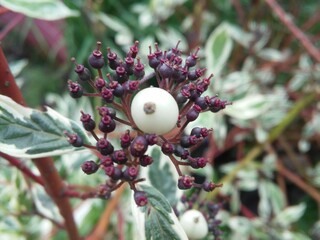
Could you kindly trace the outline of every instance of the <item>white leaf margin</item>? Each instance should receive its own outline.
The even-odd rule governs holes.
[[[62,19],[69,17],[75,17],[79,16],[79,12],[78,11],[69,9],[63,2],[54,0],[0,0],[0,4],[6,8],[10,9],[11,11],[20,13],[25,15],[29,17],[45,20],[52,21]],[[38,12],[40,11],[34,11],[32,8],[23,6],[25,4],[29,4],[27,5],[34,4],[43,5],[41,13]],[[50,8],[49,8],[48,5],[54,6]]]
[[[71,147],[67,149],[57,150],[42,153],[32,154],[27,153],[29,148],[17,148],[15,145],[2,143],[0,141],[0,152],[7,154],[14,157],[25,158],[37,158],[60,155],[73,152],[77,149]],[[41,111],[22,106],[18,104],[10,98],[4,95],[0,95],[0,106],[5,109],[11,114],[22,121],[24,121],[24,118],[30,118],[32,112],[36,111],[41,112]],[[75,121],[68,119],[49,107],[46,107],[46,112],[53,120],[58,120],[67,126],[71,128],[71,123],[78,125]],[[0,117],[2,113],[0,109]],[[86,149],[82,151],[87,151]],[[81,130],[80,126],[79,127]]]

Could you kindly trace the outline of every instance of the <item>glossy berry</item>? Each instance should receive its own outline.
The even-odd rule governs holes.
[[[148,144],[149,145],[151,146],[157,144],[158,140],[158,136],[155,134],[146,134],[145,136],[147,140]]]
[[[83,146],[83,142],[82,138],[78,135],[76,134],[72,134],[65,132],[65,134],[67,137],[68,142],[73,146],[76,147],[81,147]]]
[[[166,62],[161,64],[160,64],[158,68],[158,71],[160,75],[163,79],[167,78],[171,78],[171,77],[173,74],[173,68],[168,64],[170,63]]]
[[[101,46],[101,42],[97,42],[97,46],[96,50],[93,51],[89,57],[88,62],[89,60],[89,63],[93,68],[100,69],[104,66],[104,59],[101,51],[100,50]]]
[[[102,107],[98,107],[99,115],[102,116],[108,115],[109,116],[112,118],[114,118],[116,116],[116,112],[114,108],[103,106]]]
[[[142,191],[135,191],[134,194],[134,199],[135,203],[139,206],[143,206],[147,205],[148,201],[148,199],[146,193]]]
[[[82,111],[81,112],[81,116],[80,120],[82,123],[85,130],[89,131],[93,131],[95,129],[96,125],[94,120],[92,119],[90,114],[87,114]]]
[[[139,91],[137,95],[133,99],[131,106],[131,111],[134,122],[139,129],[147,133],[164,134],[168,132],[173,129],[176,125],[178,119],[179,113],[179,109],[177,104],[175,100],[170,93],[160,88],[151,87]]]
[[[197,97],[194,102],[195,102],[195,104],[199,106],[202,110],[206,110],[208,106],[206,101],[204,97]]]
[[[105,89],[104,87],[101,91],[101,97],[106,101],[104,102],[111,103],[112,103],[114,98],[113,91],[110,89],[105,87]]]
[[[95,162],[91,160],[89,161],[85,161],[81,166],[83,172],[89,175],[94,173],[99,169],[99,165]]]
[[[190,154],[188,150],[184,149],[181,145],[176,145],[174,149],[174,153],[176,156],[181,158],[182,159],[187,159]]]
[[[136,179],[139,173],[139,168],[135,166],[129,166],[131,167],[127,167],[123,173],[123,177],[128,181],[132,181],[133,179],[134,181],[135,177]]]
[[[98,151],[103,155],[105,155],[105,156],[113,153],[114,149],[114,148],[110,142],[104,138],[99,138],[101,139],[98,139],[96,146]]]
[[[97,77],[95,80],[94,85],[96,88],[100,90],[106,86],[106,83],[104,79],[102,78]]]
[[[109,86],[113,91],[113,95],[117,97],[119,97],[123,96],[123,95],[125,91],[124,87],[119,83],[115,81],[111,83],[110,82]]]
[[[107,48],[108,55],[107,53],[108,64],[111,69],[114,70],[119,66],[119,63],[117,59],[117,54],[113,52],[112,52],[110,48]]]
[[[148,147],[148,144],[146,138],[143,136],[137,136],[132,142],[130,145],[130,152],[132,156],[137,157],[143,156],[146,151]]]
[[[82,86],[77,83],[73,82],[70,80],[69,79],[68,84],[69,92],[71,97],[74,98],[80,98],[83,94],[83,90]]]
[[[91,74],[89,70],[90,69],[85,68],[84,65],[80,64],[77,64],[75,58],[71,58],[71,61],[75,63],[75,67],[74,70],[77,74],[80,80],[83,81],[89,81],[91,78]]]
[[[122,178],[123,174],[121,170],[120,168],[119,170],[119,168],[112,165],[105,167],[104,168],[105,174],[111,178],[111,179],[116,180],[120,180]]]
[[[178,188],[182,190],[189,189],[191,188],[194,182],[194,177],[192,177],[187,175],[183,175],[179,177],[178,182]]]
[[[166,155],[169,155],[173,154],[174,150],[174,146],[173,144],[168,142],[164,142],[161,147],[161,151]]]
[[[125,164],[127,161],[128,160],[126,154],[123,150],[116,150],[118,151],[114,151],[112,155],[112,158],[113,162],[117,163],[118,164]]]
[[[187,113],[186,116],[187,120],[191,122],[192,121],[196,120],[198,118],[199,114],[200,113],[202,109],[198,105],[194,105]]]
[[[144,75],[145,74],[144,69],[144,65],[141,63],[140,58],[137,58],[137,63],[134,67],[134,68],[133,72],[136,78],[142,78]]]
[[[141,166],[145,167],[152,164],[153,160],[153,159],[152,157],[147,155],[144,155],[139,158],[139,162]]]
[[[131,139],[130,132],[128,129],[120,138],[120,144],[123,149],[127,148],[129,147],[131,143]]]
[[[116,124],[114,120],[108,115],[104,115],[104,117],[103,115],[99,124],[99,129],[100,131],[105,133],[109,133],[115,130],[116,126]]]
[[[200,48],[197,48],[196,52],[189,55],[186,59],[186,66],[190,67],[194,67],[196,65],[198,57],[197,54]]]

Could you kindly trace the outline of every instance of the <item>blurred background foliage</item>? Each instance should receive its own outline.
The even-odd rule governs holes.
[[[214,128],[214,137],[198,150],[212,161],[211,172],[198,172],[225,184],[220,191],[205,197],[224,204],[220,212],[225,239],[320,239],[319,205],[320,171],[320,106],[318,101],[320,92],[320,62],[313,57],[278,18],[272,8],[264,0],[227,0],[223,1],[203,0],[145,0],[141,1],[123,0],[116,1],[84,0],[47,1],[45,12],[37,1],[18,1],[0,0],[0,37],[4,51],[29,106],[39,108],[45,104],[50,105],[66,116],[78,120],[79,110],[85,108],[89,113],[95,104],[88,102],[76,102],[66,95],[66,79],[76,79],[70,58],[75,57],[78,63],[87,64],[87,58],[98,40],[121,56],[136,39],[140,42],[141,55],[146,55],[157,41],[161,47],[174,47],[179,39],[183,53],[188,54],[200,46],[200,67],[207,67],[207,76],[213,72],[212,88],[207,91],[233,102],[232,106],[218,114],[204,114],[193,124]],[[0,234],[21,239],[50,238],[60,239],[66,236],[56,228],[50,231],[51,221],[39,221],[45,217],[59,225],[59,214],[42,190],[32,186],[21,175],[1,161],[0,188]],[[299,1],[289,0],[278,0],[281,7],[310,40],[316,48],[320,48],[320,8],[318,0]],[[61,175],[72,184],[95,186],[101,179],[94,178],[84,179],[79,167],[86,157],[76,154],[72,156],[64,156],[56,163]],[[89,233],[98,220],[104,205],[99,199],[82,202],[74,200],[76,207],[76,218],[82,234]],[[116,238],[117,234],[117,218],[112,218],[106,239]],[[125,230],[126,237],[133,233],[129,223]],[[125,220],[132,221],[128,215]]]

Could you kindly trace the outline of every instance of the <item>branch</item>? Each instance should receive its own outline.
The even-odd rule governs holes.
[[[41,177],[36,175],[20,160],[4,153],[0,152],[0,156],[4,158],[6,160],[13,166],[19,169],[24,174],[29,178],[33,180],[39,184],[43,186],[44,186],[44,182],[42,178]]]
[[[276,0],[265,0],[266,2],[279,18],[284,25],[288,28],[297,40],[301,42],[301,43],[310,55],[318,62],[320,62],[320,53],[318,50],[312,43],[309,39],[294,23],[291,19],[284,11],[281,7],[277,2]]]
[[[32,160],[38,169],[44,182],[44,187],[46,191],[57,205],[59,209],[60,213],[64,219],[65,223],[65,228],[69,236],[69,239],[76,240],[80,239],[73,216],[73,212],[72,208],[68,199],[61,196],[61,192],[64,188],[64,184],[58,173],[56,169],[52,158],[46,157],[48,158],[41,158]],[[6,59],[1,46],[0,47],[0,93],[7,96],[11,98],[19,104],[26,106],[24,99],[20,90],[17,85],[13,76],[10,70]]]

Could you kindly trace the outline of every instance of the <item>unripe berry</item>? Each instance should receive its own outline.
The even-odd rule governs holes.
[[[91,160],[89,161],[85,161],[81,166],[83,172],[89,175],[94,173],[99,169],[99,165],[93,161]]]
[[[135,203],[139,206],[145,206],[148,202],[147,196],[145,192],[141,191],[135,191],[134,193],[134,197]]]
[[[130,146],[130,152],[132,156],[137,157],[143,156],[146,151],[148,147],[148,144],[146,138],[143,136],[137,136],[132,142]]]
[[[69,79],[68,84],[69,92],[71,97],[74,98],[80,98],[83,94],[83,90],[82,86],[77,83],[73,82],[70,80]]]
[[[89,60],[89,63],[93,68],[100,69],[104,66],[104,59],[101,51],[100,50],[101,46],[101,42],[97,42],[97,46],[96,50],[93,51],[89,57],[88,62]]]
[[[153,159],[152,157],[147,155],[144,155],[140,157],[139,160],[140,165],[144,167],[152,164],[153,160]]]
[[[94,120],[93,120],[89,114],[85,114],[82,110],[81,113],[82,114],[80,120],[82,122],[84,129],[88,131],[92,131],[94,130],[96,125]]]
[[[99,138],[101,139],[98,139],[96,146],[98,151],[103,155],[105,156],[110,154],[113,153],[114,149],[114,148],[110,142],[104,138]]]
[[[131,167],[127,167],[123,174],[123,176],[127,181],[131,181],[135,179],[138,176],[139,172],[139,168],[135,166],[129,166]]]
[[[127,160],[126,153],[122,150],[116,150],[118,151],[114,151],[112,155],[112,158],[113,162],[117,163],[118,164],[124,164],[126,163],[128,159]]]
[[[175,100],[170,93],[160,88],[151,87],[141,90],[137,94],[133,99],[131,106],[131,111],[134,122],[139,129],[147,133],[164,134],[168,132],[173,129],[176,125],[178,119],[179,113],[179,109],[177,104]]]
[[[180,176],[178,180],[178,188],[182,190],[189,189],[191,188],[194,182],[194,177],[193,177],[186,175],[182,175],[184,176]]]
[[[101,119],[101,120],[99,124],[99,129],[100,131],[105,133],[109,133],[115,130],[116,126],[116,124],[114,120],[108,115],[104,115]]]

